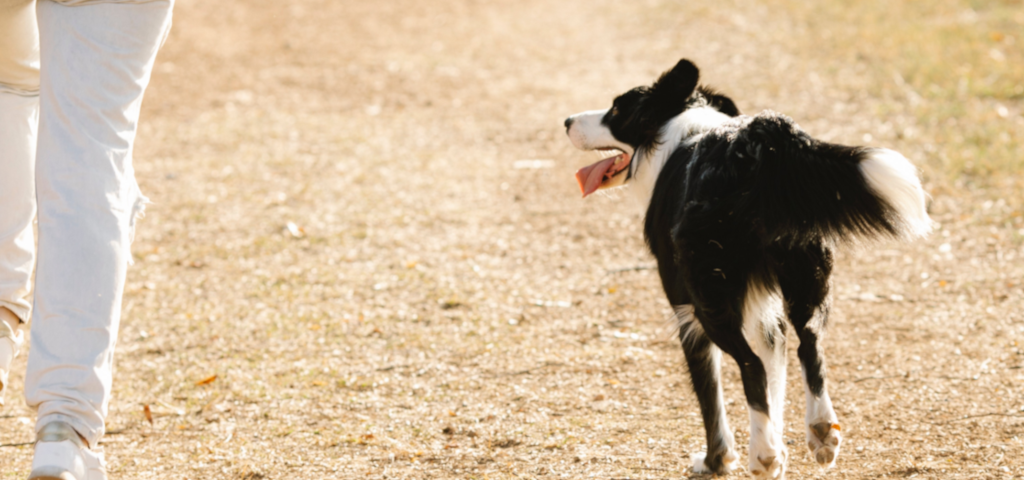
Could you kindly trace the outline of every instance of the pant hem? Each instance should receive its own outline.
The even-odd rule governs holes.
[[[31,314],[31,309],[24,306],[9,302],[4,301],[0,301],[0,308],[6,308],[16,316],[20,320],[21,324],[28,324]]]
[[[5,93],[23,97],[37,97],[40,95],[40,91],[38,87],[34,89],[24,89],[1,84],[0,85],[0,93]]]
[[[83,422],[77,418],[64,414],[55,413],[42,416],[37,419],[35,430],[37,434],[41,431],[43,427],[52,422],[56,421],[60,421],[65,423],[72,427],[75,431],[85,439],[90,449],[94,448],[102,436],[102,431],[98,431],[90,428]]]

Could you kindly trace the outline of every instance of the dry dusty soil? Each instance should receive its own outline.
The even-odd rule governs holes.
[[[568,114],[607,106],[614,94],[650,81],[684,55],[701,65],[705,81],[730,94],[746,113],[770,108],[785,112],[824,140],[898,148],[923,169],[937,230],[917,243],[873,245],[839,251],[827,352],[831,391],[846,440],[836,468],[822,472],[803,446],[803,392],[791,337],[786,423],[790,478],[876,479],[881,478],[999,479],[1024,477],[1024,230],[1020,175],[996,179],[962,178],[942,167],[942,143],[913,131],[916,120],[899,108],[905,98],[877,93],[860,80],[897,68],[863,55],[823,56],[806,33],[816,18],[787,18],[778,1],[728,0],[700,6],[663,1],[561,0],[216,1],[178,0],[174,30],[159,58],[144,109],[135,158],[142,190],[154,201],[138,231],[125,299],[115,383],[104,447],[112,479],[531,478],[671,479],[708,477],[691,473],[689,456],[704,449],[704,433],[681,353],[667,322],[670,311],[641,238],[641,210],[622,191],[581,199],[572,173],[596,157],[571,148],[561,123]],[[0,422],[0,478],[22,479],[29,471],[33,416],[21,400],[25,356],[21,356]],[[725,363],[728,415],[745,459],[748,416],[735,364]],[[1024,129],[1019,101],[1000,106],[1008,131]]]

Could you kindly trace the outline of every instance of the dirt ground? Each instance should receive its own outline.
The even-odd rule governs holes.
[[[135,157],[140,185],[153,202],[138,231],[126,294],[107,438],[103,442],[112,479],[527,478],[671,479],[708,477],[691,473],[689,456],[704,449],[704,432],[680,351],[666,322],[670,311],[641,239],[641,210],[621,191],[581,200],[572,173],[596,157],[572,149],[561,123],[570,113],[607,106],[615,94],[652,80],[682,56],[696,60],[706,81],[732,96],[746,113],[772,107],[789,115],[824,140],[898,148],[923,169],[937,230],[929,239],[908,245],[887,244],[839,252],[827,353],[831,392],[846,440],[835,469],[822,472],[803,446],[803,395],[792,337],[786,422],[790,478],[875,478],[1024,479],[1024,179],[1009,173],[994,179],[963,178],[945,168],[942,142],[903,106],[905,97],[872,89],[874,74],[897,68],[861,55],[827,56],[807,33],[818,19],[785,16],[774,1],[732,0],[696,6],[664,1],[431,0],[262,2],[178,0],[174,30],[158,60],[145,106]],[[0,478],[25,478],[31,461],[32,413],[23,404],[23,357],[19,357],[0,423]],[[747,413],[735,364],[725,363],[725,386],[730,420],[746,465]],[[1021,98],[989,109],[990,98],[971,99],[1014,132],[1024,131]]]

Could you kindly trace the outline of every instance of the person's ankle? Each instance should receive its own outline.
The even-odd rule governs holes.
[[[73,427],[64,421],[58,420],[54,420],[41,428],[37,434],[37,441],[70,441],[80,444],[81,447],[90,448],[90,444],[86,438]]]
[[[21,323],[23,323],[19,317],[6,307],[0,307],[0,321],[3,321],[8,327],[9,325],[11,331],[17,331]]]

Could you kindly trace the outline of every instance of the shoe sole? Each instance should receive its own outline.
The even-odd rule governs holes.
[[[34,472],[30,475],[28,480],[79,480],[69,473],[64,473],[59,476],[55,476],[47,474],[37,475]]]
[[[31,472],[27,480],[80,480],[70,472],[59,467],[39,467]]]

